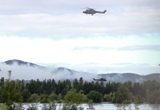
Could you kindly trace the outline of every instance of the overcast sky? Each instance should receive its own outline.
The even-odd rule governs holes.
[[[13,59],[17,59],[40,64],[62,66],[77,70],[88,72],[97,73],[120,72],[118,73],[127,72],[134,72],[140,74],[147,74],[156,72],[160,72],[160,66],[157,65],[160,63],[160,0],[131,0],[133,1],[125,0],[94,0],[96,1],[90,0],[85,1],[83,0],[46,0],[48,1],[40,0],[0,0],[0,61],[3,61]],[[87,7],[93,8],[100,11],[107,10],[105,14],[86,15],[82,13]]]

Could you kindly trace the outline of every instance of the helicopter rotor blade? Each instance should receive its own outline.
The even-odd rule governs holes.
[[[85,7],[88,9],[92,9],[94,8]]]

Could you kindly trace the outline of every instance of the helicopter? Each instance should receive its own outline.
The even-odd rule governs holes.
[[[89,14],[93,15],[97,13],[99,13],[103,14],[108,10],[100,11],[96,11],[95,9],[91,8],[86,8],[88,9],[82,12],[85,14]]]
[[[104,78],[93,78],[94,81],[108,81]]]

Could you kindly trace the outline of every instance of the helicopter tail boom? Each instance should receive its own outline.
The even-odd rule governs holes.
[[[104,12],[100,11],[95,11],[98,13],[105,13],[107,10],[102,11]]]
[[[103,13],[104,13],[108,10],[104,10]]]

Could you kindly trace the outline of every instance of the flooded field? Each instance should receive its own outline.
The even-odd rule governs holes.
[[[94,105],[82,104],[77,106],[78,110],[81,108],[83,108],[83,110],[87,110],[89,107],[93,109],[94,107],[94,110],[159,110],[160,108],[160,104],[142,104],[138,105],[132,104],[118,104],[106,103],[103,103],[99,104],[92,104]],[[49,107],[49,104],[33,103],[35,104],[24,103],[26,104],[22,104],[22,105],[26,110],[29,107],[35,107],[39,110],[44,110],[42,109],[45,105],[45,107]],[[63,106],[63,104],[55,104],[55,106],[53,110],[62,110]]]

